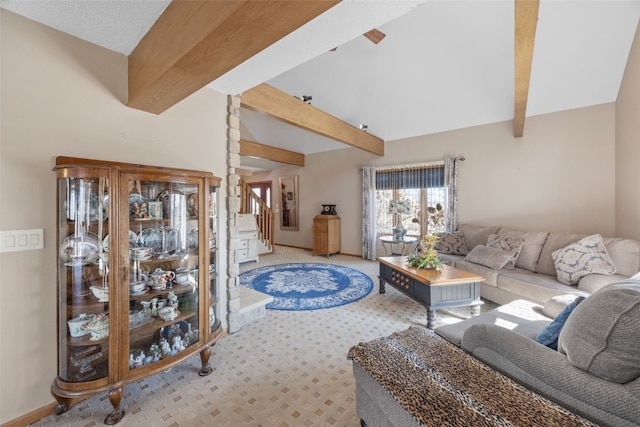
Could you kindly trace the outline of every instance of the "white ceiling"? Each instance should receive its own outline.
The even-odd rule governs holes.
[[[514,0],[419,0],[405,1],[345,0],[314,20],[211,83],[210,87],[224,93],[237,94],[263,82],[296,96],[311,95],[313,105],[355,126],[367,124],[369,132],[387,141],[513,119]],[[536,115],[615,101],[640,15],[640,0],[541,0],[534,52],[527,116]],[[141,0],[0,0],[2,7],[112,50],[128,55],[168,4],[166,0],[145,1]],[[345,145],[243,109],[241,113],[243,138],[307,154],[341,148]],[[374,28],[380,29],[388,36],[376,46],[360,34]]]

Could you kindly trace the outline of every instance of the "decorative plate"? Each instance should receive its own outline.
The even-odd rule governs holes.
[[[149,219],[148,205],[148,201],[142,195],[138,193],[129,193],[129,199],[130,219]]]
[[[87,232],[79,236],[71,234],[63,241],[59,249],[59,255],[62,261],[66,263],[65,265],[85,265],[93,262],[98,259],[101,246],[101,240],[96,234]]]
[[[198,247],[198,238],[199,236],[197,227],[190,231],[187,237],[187,245],[189,251],[195,251]],[[208,230],[208,243],[209,249],[215,248],[216,244],[215,236],[212,230]]]
[[[129,245],[134,247],[137,243],[137,239],[138,237],[136,233],[130,230],[129,231]],[[103,240],[102,245],[103,245],[103,249],[106,253],[107,252],[109,251],[109,235],[107,234]]]
[[[190,231],[187,238],[187,242],[188,250],[191,251],[195,251],[198,247],[198,241],[199,235],[198,228],[196,227]]]
[[[165,239],[164,244],[164,252],[170,253],[174,253],[178,248],[179,238],[179,234],[177,229],[170,228],[164,231],[165,234],[164,239]]]
[[[162,245],[163,235],[162,229],[155,227],[151,227],[141,231],[137,238],[137,244],[142,247],[151,248],[154,254],[158,254],[162,253]]]

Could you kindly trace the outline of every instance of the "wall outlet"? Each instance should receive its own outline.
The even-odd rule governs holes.
[[[0,252],[13,252],[31,250],[44,249],[44,229],[33,229],[31,230],[22,230],[0,231]]]

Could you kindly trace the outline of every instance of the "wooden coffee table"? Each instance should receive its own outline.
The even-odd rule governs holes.
[[[483,303],[480,299],[480,283],[486,279],[475,274],[446,265],[440,270],[432,270],[418,269],[408,266],[404,256],[379,257],[380,271],[379,277],[380,283],[379,293],[385,294],[385,283],[389,284],[426,307],[427,311],[427,328],[433,329],[436,318],[436,310],[440,308],[466,306],[471,306],[471,312],[473,316],[480,314],[480,308]]]

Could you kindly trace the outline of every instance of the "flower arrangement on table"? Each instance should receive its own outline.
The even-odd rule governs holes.
[[[417,253],[407,257],[407,264],[418,269],[441,269],[443,265],[442,261],[438,258],[435,246],[439,239],[438,235],[428,234],[423,237],[421,242],[422,250],[418,247]]]

